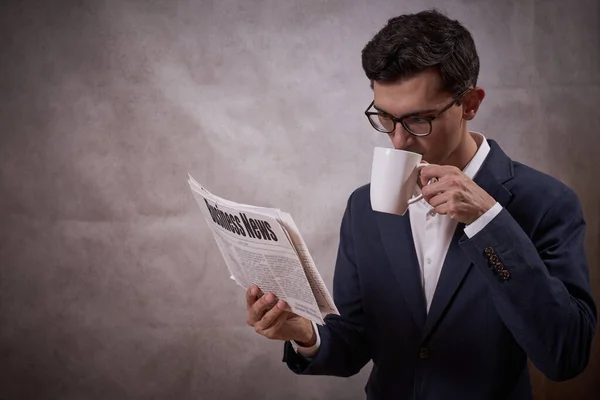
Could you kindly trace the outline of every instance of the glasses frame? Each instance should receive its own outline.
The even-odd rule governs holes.
[[[378,131],[389,135],[395,132],[398,122],[409,134],[420,137],[428,136],[432,131],[432,122],[442,114],[454,105],[472,89],[468,88],[458,95],[454,97],[452,101],[444,107],[433,116],[419,117],[418,114],[409,114],[399,118],[380,111],[375,112],[371,111],[367,111],[374,105],[374,99],[364,112],[372,127]],[[418,117],[428,122],[429,126],[428,133],[415,133],[405,124],[405,119],[414,117]],[[393,128],[390,130],[379,129],[371,119],[372,114],[374,116],[383,116],[389,119],[393,122]]]

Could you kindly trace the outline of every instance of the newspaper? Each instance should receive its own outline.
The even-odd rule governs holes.
[[[245,289],[254,284],[265,293],[270,292],[286,302],[287,310],[322,325],[327,314],[339,314],[330,294],[291,215],[274,208],[260,207],[237,203],[218,197],[210,192],[189,175],[188,184],[223,256],[231,278],[239,285]]]

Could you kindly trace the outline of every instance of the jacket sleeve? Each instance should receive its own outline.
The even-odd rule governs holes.
[[[470,239],[463,237],[460,244],[476,267],[485,277],[493,294],[495,306],[503,321],[535,366],[551,380],[561,381],[573,378],[583,371],[588,364],[592,340],[596,331],[597,311],[590,293],[588,265],[584,245],[585,223],[579,201],[572,191],[566,187],[544,214],[532,234],[528,236],[507,210],[503,209],[486,227]]]
[[[321,343],[317,354],[312,359],[308,359],[296,353],[289,342],[285,343],[283,360],[291,370],[298,374],[329,375],[347,377],[358,373],[371,358],[365,332],[365,322],[362,304],[360,286],[355,260],[352,223],[352,196],[350,196],[342,221],[340,232],[340,241],[334,275],[333,290],[333,297],[341,316],[331,314],[326,317],[324,326],[318,326]]]

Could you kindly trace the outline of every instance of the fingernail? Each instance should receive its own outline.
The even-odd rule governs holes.
[[[283,300],[279,300],[277,304],[277,307],[280,309],[284,309],[285,307],[285,302]]]
[[[257,289],[256,287],[252,287],[251,290],[251,294],[254,296],[258,295],[257,294]]]
[[[269,293],[266,296],[266,301],[270,303],[271,302],[275,299],[274,298],[273,294]]]

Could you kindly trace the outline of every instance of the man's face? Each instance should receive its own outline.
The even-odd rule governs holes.
[[[374,108],[396,117],[400,117],[418,112],[423,117],[435,115],[452,101],[452,95],[442,90],[441,78],[437,70],[429,69],[409,79],[393,83],[382,83],[374,82]],[[409,151],[421,154],[427,162],[435,164],[443,164],[461,145],[464,141],[464,136],[468,134],[466,128],[466,121],[463,117],[463,106],[453,105],[435,119],[432,123],[432,129],[429,135],[421,137],[414,136],[405,130],[400,123],[396,124],[395,132],[389,134],[395,148]]]

